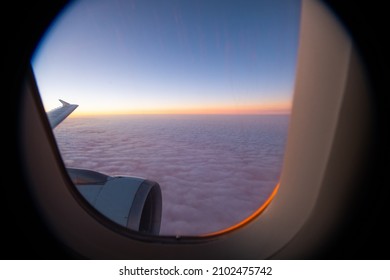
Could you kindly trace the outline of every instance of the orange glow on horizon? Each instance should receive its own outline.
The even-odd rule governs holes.
[[[267,104],[260,106],[253,105],[241,106],[211,107],[192,107],[172,108],[141,108],[143,109],[135,108],[129,109],[107,110],[81,110],[80,106],[77,111],[76,109],[70,117],[94,116],[99,115],[170,115],[248,115],[283,114],[289,114],[291,110],[291,104],[287,102],[283,103],[273,104]]]

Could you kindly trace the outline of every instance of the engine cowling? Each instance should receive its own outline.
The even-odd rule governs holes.
[[[135,177],[119,176],[110,176],[94,171],[83,169],[68,168],[67,170],[70,177],[76,187],[81,194],[95,209],[108,218],[120,225],[136,231],[149,234],[158,235],[160,230],[161,223],[162,201],[161,189],[158,183],[150,180]]]

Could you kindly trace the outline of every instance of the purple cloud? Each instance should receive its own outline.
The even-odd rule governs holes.
[[[280,174],[288,125],[289,116],[180,116],[122,116],[124,117],[69,118],[53,131],[66,166],[90,169],[111,175],[121,175],[141,177],[154,180],[160,184],[163,197],[163,213],[161,229],[161,235],[195,235],[208,233],[226,228],[244,219],[256,210],[268,197],[277,183]]]

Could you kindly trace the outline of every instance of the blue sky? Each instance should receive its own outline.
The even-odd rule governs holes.
[[[153,113],[209,113],[250,114],[286,112],[290,109],[294,80],[299,30],[300,0],[256,0],[252,1],[224,0],[166,0],[82,0],[73,2],[62,13],[49,29],[39,45],[32,59],[34,71],[46,110],[58,107],[58,98],[80,105],[74,114]]]

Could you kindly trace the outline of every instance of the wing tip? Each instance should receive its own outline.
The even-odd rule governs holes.
[[[66,106],[71,104],[60,99],[59,100],[63,106]]]

